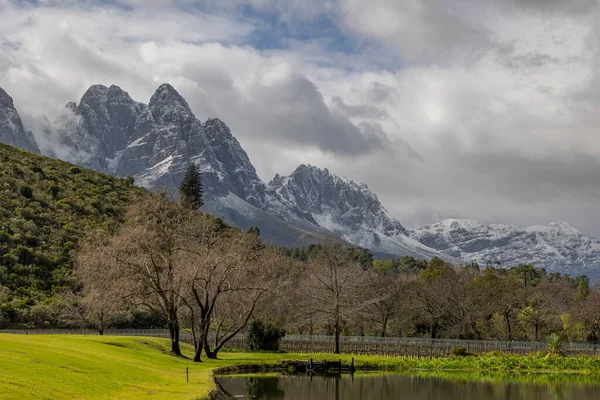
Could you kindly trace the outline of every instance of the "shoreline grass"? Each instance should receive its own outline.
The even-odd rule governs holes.
[[[508,372],[533,372],[548,371],[564,373],[593,374],[600,373],[600,358],[587,356],[569,357],[550,357],[540,354],[525,356],[491,354],[487,355],[433,359],[397,357],[323,354],[313,355],[302,354],[223,352],[219,354],[219,360],[206,360],[201,363],[192,363],[193,348],[187,344],[182,346],[183,353],[190,358],[176,357],[169,353],[169,340],[145,337],[66,335],[26,335],[0,334],[0,399],[105,399],[109,398],[130,399],[204,399],[213,387],[211,375],[217,368],[248,365],[272,365],[283,359],[341,360],[347,364],[353,357],[359,370],[383,370],[391,372],[431,373],[459,371],[471,373]],[[189,367],[189,383],[186,382],[185,368]]]

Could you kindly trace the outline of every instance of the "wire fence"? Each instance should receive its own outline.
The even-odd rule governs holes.
[[[526,354],[547,350],[545,342],[522,341],[459,340],[455,339],[439,339],[403,337],[343,336],[340,339],[340,349],[342,353],[359,354],[371,354],[395,356],[438,357],[445,357],[450,355],[455,348],[462,346],[470,353],[486,353],[495,351],[512,354]],[[282,350],[293,352],[313,353],[317,352],[331,352],[334,347],[334,336],[305,336],[291,335],[285,337],[281,343]],[[600,355],[600,345],[593,343],[570,342],[565,345],[565,352],[569,355],[587,355],[596,356]]]
[[[546,350],[545,342],[527,341],[501,341],[477,340],[438,339],[407,337],[344,336],[340,336],[340,349],[342,353],[353,354],[426,357],[444,357],[450,355],[455,348],[461,346],[471,353],[485,353],[495,351],[512,354],[527,354]],[[292,353],[331,353],[334,349],[334,337],[321,335],[286,335],[280,342],[280,350]],[[165,329],[112,329],[104,331],[104,335],[121,336],[140,336],[166,338],[170,338],[169,330]],[[19,334],[63,334],[98,335],[98,331],[83,329],[37,329],[33,330],[0,330],[0,333]],[[568,342],[564,349],[567,355],[581,355],[600,356],[600,344],[583,342]],[[223,348],[233,350],[247,350],[247,340],[241,333],[228,342]],[[181,331],[180,340],[185,343],[193,344],[193,337],[189,331]],[[214,336],[208,339],[214,341]]]

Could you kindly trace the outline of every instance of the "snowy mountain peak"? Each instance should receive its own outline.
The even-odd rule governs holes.
[[[206,126],[215,127],[213,128],[225,131],[226,131],[230,133],[230,129],[229,128],[221,119],[217,118],[208,118],[204,124]]]
[[[122,89],[118,86],[114,85],[111,85],[108,90],[107,95],[110,98],[126,98],[131,101],[133,101],[127,92]]]
[[[303,164],[299,166],[288,176],[281,176],[277,174],[269,184],[286,205],[297,208],[297,215],[305,220],[331,232],[352,244],[367,248],[380,255],[411,255],[421,258],[431,258],[439,253],[409,238],[408,232],[397,219],[392,217],[366,185],[332,174],[329,170]]]
[[[536,232],[546,234],[560,235],[567,236],[584,236],[584,234],[570,223],[563,221],[555,221],[557,222],[552,222],[547,225],[540,225],[530,226],[525,229],[531,232]]]
[[[20,116],[16,109],[12,98],[4,89],[0,88],[0,142],[34,152],[39,153],[39,149],[31,132],[24,129]]]
[[[285,183],[284,182],[284,178],[283,178],[278,174],[276,174],[273,178],[269,184],[273,189],[277,190],[282,187]]]
[[[160,85],[151,98],[149,103],[149,107],[155,120],[163,124],[187,122],[191,122],[195,117],[190,108],[187,102],[170,84],[165,83]]]
[[[388,214],[379,201],[375,193],[371,192],[365,183],[358,183],[345,177],[341,177],[331,173],[327,168],[323,169],[307,164],[302,164],[295,169],[289,177],[279,177],[279,182],[292,182],[304,187],[305,193],[313,203],[325,200],[326,202],[333,198],[340,197],[344,198],[345,204],[348,208],[366,206],[375,213],[381,212],[386,215]],[[400,228],[400,232],[405,233],[404,228]],[[278,185],[272,181],[271,184]],[[398,226],[402,226],[396,221]]]
[[[135,103],[128,93],[123,90],[119,87],[114,85],[107,87],[103,85],[92,85],[82,97],[78,108],[75,102],[68,103],[66,107],[72,109],[77,108],[80,113],[93,112],[96,117],[104,121],[108,121],[114,117],[116,113],[110,108],[118,107],[114,105],[122,105],[126,107],[132,107]]]
[[[564,221],[556,221],[548,224],[548,226],[559,229],[562,229],[574,232],[578,232],[581,233],[577,228],[568,222]]]
[[[239,153],[243,152],[246,158],[248,157],[237,140],[233,135],[230,130],[230,129],[224,122],[217,118],[211,118],[206,121],[203,125],[205,129],[208,138],[212,141],[218,141],[225,142],[229,144],[229,146],[234,147],[234,151]]]
[[[82,97],[80,101],[80,106],[86,104],[92,106],[99,104],[105,103],[107,97],[108,91],[108,87],[100,84],[96,84],[89,87]]]
[[[448,231],[452,230],[463,229],[471,230],[475,229],[479,229],[482,225],[479,221],[467,219],[446,219],[435,225],[433,225],[439,229],[443,229]]]
[[[147,106],[133,100],[128,93],[117,86],[113,85],[109,87],[98,84],[90,87],[83,95],[78,105],[74,102],[69,102],[66,106],[67,112],[51,123],[46,130],[48,137],[54,141],[59,149],[71,149],[63,153],[66,160],[105,172],[116,174],[118,165],[120,151],[129,143],[145,135],[151,127],[151,117]]]
[[[537,267],[543,267],[550,271],[558,271],[575,275],[585,274],[597,278],[600,272],[596,269],[600,264],[600,240],[585,235],[567,222],[553,222],[547,225],[538,225],[521,228],[513,225],[497,224],[486,224],[468,220],[445,220],[439,223],[418,228],[409,232],[412,238],[447,255],[469,262],[476,262],[482,265],[499,262],[506,267],[521,264],[532,264]]]

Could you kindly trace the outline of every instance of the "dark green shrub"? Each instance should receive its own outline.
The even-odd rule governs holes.
[[[77,167],[74,166],[69,169],[69,172],[74,175],[80,174],[82,172],[81,168]]]
[[[26,244],[31,247],[38,245],[38,237],[30,233],[26,233],[25,237],[26,241]]]
[[[59,186],[55,184],[52,184],[48,186],[48,190],[54,199],[55,198],[56,198],[61,190]]]
[[[454,356],[462,357],[471,355],[464,346],[458,346],[454,348],[453,347],[452,354]]]
[[[35,166],[30,169],[35,173],[39,173],[42,177],[45,177],[45,173],[43,169],[37,166]]]
[[[272,321],[265,323],[259,319],[254,319],[249,323],[247,335],[247,339],[248,347],[252,350],[259,350],[274,351],[279,350],[279,343],[281,338],[285,336],[285,330],[278,327],[276,323]]]
[[[566,351],[567,341],[565,337],[561,335],[556,333],[552,333],[546,338],[547,354],[553,356],[562,356],[562,357],[566,356]]]
[[[10,241],[11,237],[11,235],[4,231],[0,231],[0,243],[5,243]]]
[[[20,188],[20,192],[22,196],[30,199],[33,197],[33,193],[32,189],[28,186],[23,186]]]

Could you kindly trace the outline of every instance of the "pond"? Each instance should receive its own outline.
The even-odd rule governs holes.
[[[598,376],[575,374],[542,374],[536,373],[495,375],[450,373],[434,374],[426,372],[418,372],[409,374],[362,374],[335,376],[320,376],[292,375],[286,376],[268,375],[224,376],[217,379],[220,389],[217,399],[221,400],[235,398],[302,400],[371,400],[375,399],[384,400],[398,399],[409,400],[535,400],[585,400],[600,399],[600,381]]]

